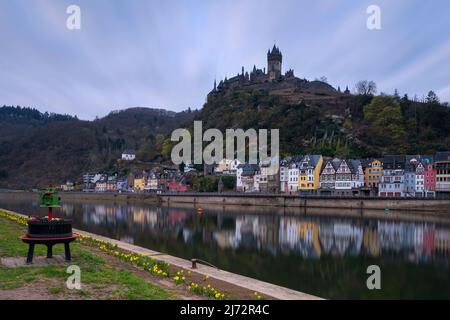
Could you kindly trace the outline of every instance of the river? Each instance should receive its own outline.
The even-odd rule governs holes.
[[[250,210],[246,207],[210,209],[205,208],[201,214],[194,208],[187,208],[91,201],[72,200],[64,202],[61,208],[54,211],[56,216],[63,216],[73,220],[74,227],[186,259],[196,258],[204,260],[222,269],[262,280],[325,298],[341,299],[406,298],[450,298],[450,223],[440,222],[406,221],[378,218],[361,218],[311,214],[300,209],[292,214],[279,214],[265,208]],[[25,214],[45,216],[47,209],[39,208],[38,200],[25,198],[0,198],[0,207]],[[381,289],[369,290],[366,285],[367,269],[371,265],[379,265],[381,273]]]

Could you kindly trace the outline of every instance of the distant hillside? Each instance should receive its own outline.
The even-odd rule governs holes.
[[[134,108],[112,113],[105,117],[94,121],[82,121],[71,116],[41,113],[35,109],[15,107],[1,107],[0,112],[0,187],[21,188],[51,184],[59,184],[68,179],[80,179],[83,172],[94,170],[114,170],[122,151],[129,148],[137,150],[140,161],[160,161],[164,141],[172,130],[191,120],[197,113],[188,111],[177,113],[159,109],[141,108]]]

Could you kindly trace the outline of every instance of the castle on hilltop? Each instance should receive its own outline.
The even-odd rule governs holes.
[[[216,79],[214,82],[214,86],[212,90],[208,95],[208,100],[213,97],[217,96],[222,93],[227,93],[235,89],[260,89],[269,91],[275,88],[284,89],[288,88],[297,89],[310,87],[314,90],[318,90],[324,92],[332,93],[336,90],[326,83],[318,81],[309,82],[305,79],[300,79],[294,76],[294,71],[290,68],[283,76],[282,71],[282,61],[283,57],[279,48],[274,45],[272,49],[267,51],[267,68],[259,69],[254,65],[251,72],[245,71],[243,66],[240,74],[228,79],[226,77],[217,84]]]

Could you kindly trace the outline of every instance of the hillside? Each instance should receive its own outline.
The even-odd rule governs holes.
[[[112,113],[105,117],[94,121],[82,121],[69,116],[43,114],[34,109],[15,107],[1,107],[0,112],[0,187],[7,188],[29,188],[33,186],[43,186],[49,184],[59,184],[68,179],[79,180],[83,172],[94,170],[115,170],[122,151],[128,148],[135,149],[141,161],[160,161],[164,140],[173,129],[179,127],[194,117],[196,113],[188,111],[177,113],[159,109],[139,108],[134,108]]]
[[[226,128],[280,128],[280,146],[282,155],[312,153],[318,153],[328,156],[338,156],[355,157],[378,156],[388,153],[431,153],[450,149],[450,108],[430,99],[427,103],[411,101],[408,97],[359,95],[346,94],[336,90],[327,89],[326,84],[319,81],[314,81],[296,85],[288,85],[282,82],[262,85],[258,88],[242,86],[208,94],[207,102],[197,118],[203,120],[205,128],[218,128],[222,130]]]

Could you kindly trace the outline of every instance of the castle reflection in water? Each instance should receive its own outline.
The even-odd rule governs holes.
[[[291,216],[268,214],[240,214],[210,210],[204,210],[203,214],[199,214],[193,209],[158,207],[145,207],[129,205],[118,205],[79,203],[75,204],[65,203],[62,208],[65,216],[71,217],[80,228],[98,232],[97,227],[108,230],[121,240],[131,243],[135,242],[136,237],[155,237],[159,239],[182,241],[186,245],[194,245],[198,244],[234,250],[241,248],[269,252],[273,254],[295,254],[311,259],[317,259],[323,256],[341,257],[346,256],[395,257],[409,262],[438,264],[442,267],[449,267],[449,254],[450,230],[448,226],[431,223],[406,222],[374,219],[361,219],[308,216]]]

